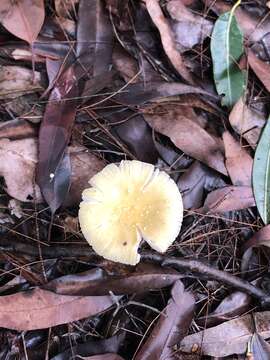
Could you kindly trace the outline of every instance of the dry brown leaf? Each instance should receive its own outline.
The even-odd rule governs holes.
[[[201,44],[205,39],[205,38],[210,36],[213,28],[213,23],[202,16],[196,15],[187,7],[183,4],[182,0],[170,0],[167,5],[167,9],[174,22],[172,22],[172,27],[175,37],[178,49],[181,51],[185,50],[186,48],[189,49],[198,44]]]
[[[202,212],[211,213],[223,213],[225,212],[239,210],[254,206],[255,206],[255,202],[253,194],[252,188],[248,186],[228,186],[223,188],[215,190],[208,194],[203,207],[201,210]]]
[[[19,331],[24,331],[47,328],[71,322],[97,314],[111,307],[114,303],[112,297],[108,296],[85,296],[87,297],[58,295],[42,289],[36,289],[0,297],[0,326]]]
[[[55,5],[55,9],[58,16],[61,17],[65,18],[70,17],[72,18],[72,14],[74,14],[76,8],[75,7],[77,3],[78,5],[79,0],[54,0]]]
[[[138,70],[138,65],[135,59],[132,57],[124,50],[119,46],[116,46],[113,51],[112,58],[113,64],[116,69],[124,79],[127,83],[128,82],[133,78],[135,79],[130,83],[136,83],[139,79],[139,77],[134,78],[136,74],[138,74],[139,68]]]
[[[219,325],[185,337],[181,342],[180,349],[185,352],[192,353],[195,347],[200,355],[207,355],[215,357],[219,357],[228,356],[234,354],[242,354],[246,352],[248,343],[253,335],[254,329],[254,322],[255,322],[257,331],[264,339],[270,337],[270,312],[268,311],[259,313],[249,314],[236,319],[225,322]]]
[[[227,171],[225,167],[222,149],[218,141],[192,119],[190,119],[182,115],[182,111],[174,111],[170,110],[161,114],[145,114],[145,119],[153,129],[169,137],[176,146],[188,155],[206,164],[221,173],[227,176]]]
[[[264,114],[256,111],[247,106],[241,97],[238,102],[234,106],[229,116],[229,120],[231,125],[236,132],[248,142],[253,149],[255,149],[262,129],[264,127],[266,119]]]
[[[197,209],[203,205],[203,200],[206,189],[208,192],[220,187],[224,187],[226,185],[222,178],[219,175],[219,174],[213,171],[198,161],[195,161],[185,172],[180,178],[178,182],[179,189],[180,189],[182,194],[184,207],[186,209]]]
[[[89,187],[89,182],[90,178],[103,169],[106,164],[105,161],[102,160],[89,151],[87,148],[80,146],[71,146],[67,149],[69,149],[71,160],[71,185],[67,199],[64,203],[65,206],[71,206],[75,204],[79,204],[81,200],[81,196],[82,192],[85,188]]]
[[[7,30],[16,36],[26,41],[31,44],[35,41],[40,31],[44,21],[45,16],[44,1],[42,0],[21,0],[17,1],[7,0],[1,0],[0,5],[0,21]]]
[[[20,119],[16,119],[14,120],[6,121],[0,123],[0,139],[7,138],[11,140],[15,140],[24,138],[28,138],[37,135],[37,128],[33,126],[30,122]]]
[[[260,80],[268,91],[270,91],[270,64],[267,63],[259,59],[254,52],[250,49],[248,51],[248,62],[250,66]]]
[[[1,66],[0,71],[0,99],[15,98],[25,94],[43,90],[41,83],[40,73],[36,71],[34,72],[35,78],[33,82],[33,71],[29,69],[23,67],[17,66]]]
[[[223,139],[225,147],[225,157],[226,159],[225,164],[233,185],[240,186],[251,186],[251,178],[253,162],[252,158],[246,150],[238,143],[228,131],[223,133]]]
[[[6,186],[7,193],[12,197],[21,201],[30,201],[34,199],[33,183],[34,181],[34,173],[37,162],[37,139],[33,138],[11,141],[8,139],[0,139],[0,175],[4,177]],[[99,159],[83,147],[70,147],[71,165],[72,170],[71,183],[71,188],[65,204],[69,206],[80,203],[82,190],[88,186],[88,181],[95,173],[99,171],[105,166],[105,162]],[[37,202],[42,202],[42,198],[39,187],[35,184],[35,196]]]
[[[193,84],[194,82],[191,75],[185,65],[180,53],[176,50],[176,45],[173,34],[170,28],[169,24],[162,11],[159,4],[159,0],[145,0],[147,10],[152,20],[158,29],[161,37],[161,40],[164,50],[171,62],[174,67],[178,72],[188,83]]]

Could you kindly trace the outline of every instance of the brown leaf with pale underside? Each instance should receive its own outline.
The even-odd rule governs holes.
[[[242,148],[240,143],[236,141],[230,133],[227,131],[223,133],[223,139],[225,147],[225,159],[226,157],[225,164],[227,169],[233,185],[240,186],[251,186],[251,175],[252,173],[253,159],[243,147]]]
[[[93,296],[85,297],[58,295],[48,291],[36,289],[0,297],[0,326],[6,328],[21,331],[48,328],[54,326],[71,322],[97,314],[111,307],[114,303],[113,299],[109,296]]]
[[[188,83],[193,84],[194,82],[191,75],[186,67],[182,58],[180,54],[177,50],[173,35],[167,20],[163,14],[159,4],[159,0],[145,0],[147,10],[152,20],[157,27],[161,36],[161,40],[164,50],[171,62],[174,67],[178,72]]]

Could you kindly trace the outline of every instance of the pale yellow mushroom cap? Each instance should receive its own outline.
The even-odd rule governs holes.
[[[181,195],[175,182],[165,172],[160,171],[150,164],[134,160],[132,161],[122,161],[119,166],[112,164],[108,165],[93,177],[89,182],[92,187],[84,190],[82,194],[83,200],[80,205],[79,220],[82,232],[88,242],[98,254],[109,260],[134,265],[139,262],[140,256],[137,251],[142,238],[156,251],[165,252],[175,239],[180,231],[183,217],[183,205]]]

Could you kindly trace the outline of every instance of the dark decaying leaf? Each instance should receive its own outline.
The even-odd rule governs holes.
[[[17,293],[13,295],[9,295],[0,297],[1,310],[0,311],[0,326],[6,328],[22,331],[46,328],[67,323],[91,316],[101,312],[109,308],[114,304],[114,300],[109,296],[91,296],[87,297],[73,296],[57,295],[52,292],[40,289],[36,289]]]
[[[262,336],[256,332],[252,337],[251,342],[251,353],[253,357],[254,360],[258,359],[259,360],[269,360],[270,358],[270,346],[268,342],[266,342]]]
[[[225,321],[230,320],[235,317],[242,315],[246,311],[248,310],[252,299],[248,294],[238,291],[236,291],[224,298],[214,311],[207,315],[208,316],[201,317],[197,319],[197,323],[202,326],[207,327],[214,326]]]
[[[203,330],[194,334],[186,336],[181,342],[180,349],[185,352],[191,353],[194,346],[198,349],[197,351],[202,355],[206,355],[216,357],[228,356],[234,354],[243,354],[246,352],[248,343],[251,339],[254,332],[254,320],[256,325],[257,333],[264,339],[270,338],[270,314],[269,310],[264,312],[259,312],[252,314],[245,315],[236,319],[231,320],[217,326]]]
[[[166,270],[158,266],[142,264],[137,267],[136,271],[131,272],[124,275],[108,275],[105,271],[100,268],[95,268],[83,273],[71,275],[67,275],[51,281],[44,286],[44,288],[59,294],[68,295],[78,295],[82,296],[95,295],[109,295],[110,290],[117,295],[137,293],[148,291],[151,289],[159,289],[171,285],[182,277],[180,274],[172,270]]]
[[[238,26],[235,16],[230,12],[221,15],[215,23],[213,32],[211,38],[211,54],[213,62],[213,66],[214,78],[217,90],[220,95],[225,95],[222,99],[222,104],[225,106],[232,107],[242,95],[244,91],[246,82],[246,74],[239,67],[238,63],[243,53],[243,36]]]
[[[226,186],[226,187],[212,191],[213,192],[209,193],[205,201],[202,211],[208,213],[222,213],[230,211],[234,211],[243,209],[255,206],[255,202],[253,194],[252,188],[247,186]]]
[[[225,164],[233,185],[240,186],[251,186],[251,181],[253,161],[252,157],[249,154],[241,145],[240,143],[236,141],[232,135],[227,131],[225,131],[222,136],[225,148]]]
[[[253,186],[254,195],[256,203],[257,208],[262,219],[265,224],[268,224],[270,221],[270,144],[269,140],[270,136],[270,123],[269,118],[264,128],[258,144],[256,149],[253,166],[252,180]]]
[[[126,87],[124,91],[114,97],[114,99],[125,105],[138,105],[143,104],[149,101],[153,101],[161,98],[178,95],[189,94],[197,94],[206,95],[212,98],[216,99],[215,95],[212,94],[198,87],[174,82],[169,83],[167,82],[160,82],[156,82],[144,83],[140,83],[132,84]]]
[[[184,208],[187,209],[195,209],[200,208],[203,204],[203,200],[205,191],[211,191],[226,185],[223,179],[216,173],[198,161],[195,161],[185,172],[180,178],[178,182],[178,186],[181,191],[183,200]]]
[[[93,358],[101,359],[103,360],[103,355],[105,360],[121,360],[122,358],[112,354],[110,355],[115,357],[110,357],[103,354],[108,353],[117,353],[122,341],[124,337],[123,334],[119,334],[107,339],[97,340],[96,341],[92,340],[87,342],[83,344],[79,344],[74,346],[70,349],[70,348],[54,357],[50,360],[70,360],[75,354],[78,358],[95,355],[101,355],[99,356],[93,356]]]
[[[172,296],[167,305],[161,314],[158,321],[146,342],[139,351],[134,360],[139,360],[174,359],[173,355],[174,351],[173,346],[181,341],[188,329],[192,320],[195,301],[193,295],[185,291],[181,281],[177,281],[172,289],[171,296]]]
[[[183,109],[179,107],[174,110],[164,108],[161,114],[157,113],[152,115],[148,114],[144,115],[145,119],[152,128],[158,132],[169,137],[176,146],[186,154],[204,163],[223,174],[227,174],[224,162],[224,158],[221,147],[217,140],[196,122],[183,114]],[[192,141],[190,141],[190,135],[192,132]]]
[[[149,14],[152,20],[157,27],[159,31],[161,39],[162,44],[165,52],[170,60],[173,66],[186,82],[193,84],[194,82],[191,75],[186,66],[182,58],[181,54],[177,51],[175,42],[173,34],[170,28],[169,24],[162,11],[158,0],[146,0],[145,3]]]
[[[69,190],[70,184],[70,179],[71,171],[68,165],[69,161],[66,155],[65,163],[61,164],[64,158],[66,148],[69,142],[73,125],[75,119],[78,91],[76,79],[73,67],[69,67],[59,78],[51,92],[39,133],[39,160],[37,168],[37,182],[46,201],[49,205],[53,214],[59,208],[65,199]]]
[[[128,109],[124,114],[122,111],[121,117],[126,117],[127,120],[113,127],[116,133],[119,137],[128,147],[138,160],[155,164],[157,160],[157,151],[154,143],[151,129],[144,119],[142,115],[138,114],[132,115]],[[120,120],[118,116],[118,121]]]
[[[260,80],[268,91],[270,91],[270,65],[267,63],[258,58],[254,52],[250,49],[248,51],[248,62],[250,66]]]
[[[87,0],[81,0],[79,4],[79,18],[77,32],[77,47],[76,52],[79,59],[79,63],[82,67],[84,72],[89,75],[97,76],[108,70],[111,63],[112,51],[112,28],[102,2],[101,0],[95,0],[91,1]]]
[[[44,4],[44,0],[21,0],[17,1],[7,0],[1,0],[0,5],[0,21],[6,29],[16,36],[26,41],[31,44],[35,41],[40,31],[43,24],[45,15]]]

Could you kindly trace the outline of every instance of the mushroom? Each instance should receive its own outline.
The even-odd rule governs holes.
[[[180,231],[183,215],[183,205],[181,195],[176,184],[165,172],[156,169],[153,165],[138,161],[131,161],[121,161],[120,165],[110,164],[94,176],[89,182],[92,187],[84,190],[82,194],[83,200],[80,205],[79,220],[83,235],[97,253],[107,259],[125,264],[134,265],[139,262],[140,256],[137,251],[142,238],[154,249],[159,252],[165,252],[175,239]]]

